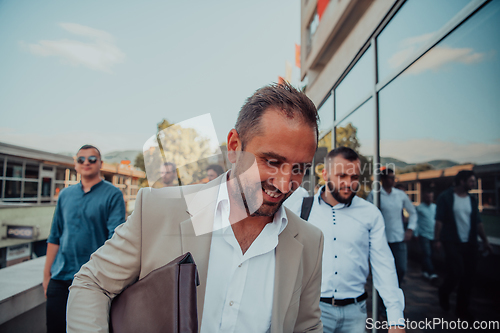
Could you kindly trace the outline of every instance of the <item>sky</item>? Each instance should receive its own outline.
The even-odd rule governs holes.
[[[277,81],[279,76],[285,76],[286,62],[295,63],[295,43],[300,44],[300,0],[206,1],[0,1],[0,55],[0,141],[50,152],[75,152],[82,145],[88,143],[98,146],[104,153],[119,150],[141,150],[149,137],[156,134],[156,124],[165,118],[172,124],[210,113],[219,142],[225,141],[227,134],[234,124],[239,110],[247,98],[258,88]],[[300,69],[294,66],[292,84],[300,86]]]

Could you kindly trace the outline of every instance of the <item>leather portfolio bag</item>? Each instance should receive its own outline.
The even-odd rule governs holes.
[[[115,333],[142,332],[198,332],[196,288],[199,284],[198,274],[192,255],[188,252],[165,265],[151,272],[142,279],[127,288],[112,301],[110,312],[110,331]]]

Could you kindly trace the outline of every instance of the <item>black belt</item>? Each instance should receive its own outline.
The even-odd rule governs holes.
[[[356,298],[352,298],[337,300],[339,299],[321,297],[319,301],[323,302],[336,306],[345,306],[353,303],[360,302],[367,299],[368,296],[366,292]]]

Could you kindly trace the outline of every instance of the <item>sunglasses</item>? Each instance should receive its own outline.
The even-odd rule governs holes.
[[[98,158],[95,156],[90,156],[86,159],[88,160],[90,164],[93,164],[97,162]],[[83,156],[80,156],[76,158],[77,163],[82,164],[85,162],[86,158]]]

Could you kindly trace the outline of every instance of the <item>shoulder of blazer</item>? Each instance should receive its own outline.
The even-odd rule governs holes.
[[[294,237],[298,238],[298,237],[306,242],[316,242],[316,244],[320,240],[322,233],[320,229],[309,223],[303,220],[289,209],[285,207],[285,210],[287,215],[288,223],[286,228]]]

